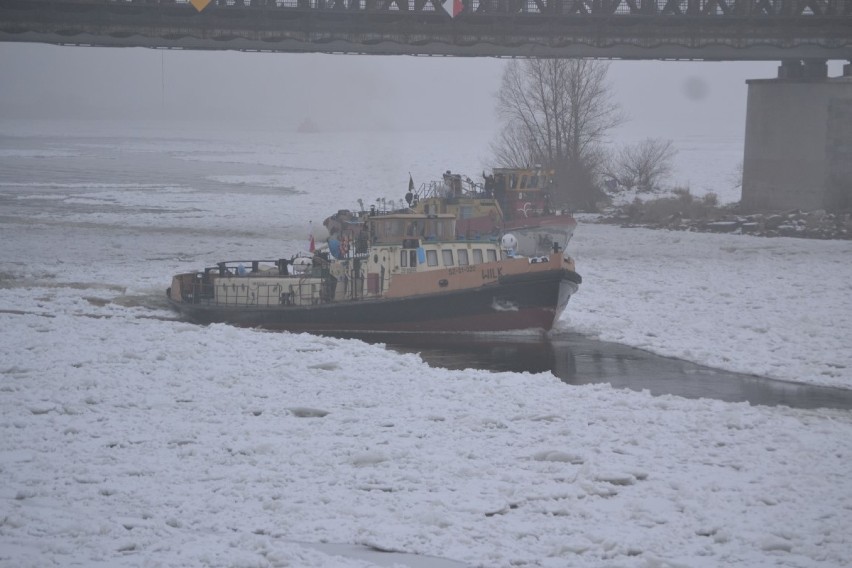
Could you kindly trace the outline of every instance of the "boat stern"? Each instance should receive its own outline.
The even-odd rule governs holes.
[[[168,300],[175,306],[179,306],[183,304],[192,304],[195,300],[194,296],[198,288],[197,284],[201,277],[201,273],[197,272],[191,272],[189,273],[177,274],[172,277],[171,285],[166,291]]]

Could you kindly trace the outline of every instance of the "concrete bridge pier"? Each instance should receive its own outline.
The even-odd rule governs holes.
[[[825,60],[784,60],[779,68],[777,79],[748,80],[748,93],[743,169],[742,206],[745,211],[815,210],[820,209],[836,210],[852,209],[852,62],[845,65],[842,77],[829,78]]]

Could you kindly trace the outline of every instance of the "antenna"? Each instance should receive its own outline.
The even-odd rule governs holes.
[[[164,51],[161,51],[161,107],[164,112],[165,110],[165,86],[164,63]]]

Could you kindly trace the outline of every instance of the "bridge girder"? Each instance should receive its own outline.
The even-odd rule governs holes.
[[[445,13],[437,0],[213,0],[200,13],[185,0],[0,0],[0,40],[86,45],[257,51],[525,57],[589,57],[593,58],[747,60],[852,59],[852,0],[465,0],[465,10],[454,20]]]

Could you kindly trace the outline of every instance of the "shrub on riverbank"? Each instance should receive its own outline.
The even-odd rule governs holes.
[[[623,226],[636,226],[705,232],[739,233],[772,237],[777,236],[828,239],[852,239],[852,212],[832,213],[821,210],[807,212],[796,210],[780,213],[766,213],[744,214],[739,212],[739,204],[719,205],[717,194],[709,193],[701,197],[693,196],[688,188],[677,188],[672,191],[672,195],[646,201],[639,198],[634,199],[631,203],[617,207],[602,217],[601,222],[619,224]]]

